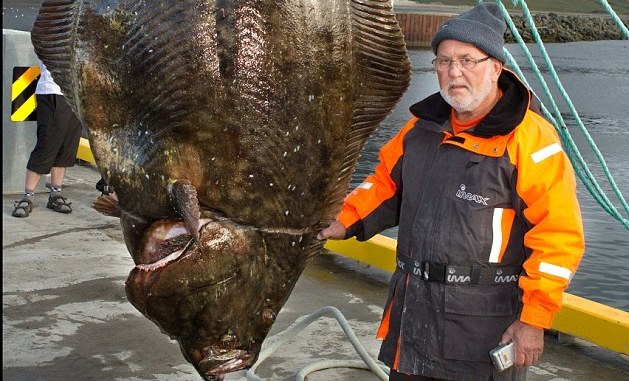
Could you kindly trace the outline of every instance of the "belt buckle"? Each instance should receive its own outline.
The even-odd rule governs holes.
[[[424,280],[429,281],[433,281],[443,283],[445,283],[446,279],[446,270],[448,266],[446,264],[433,262],[425,262],[424,267],[424,271],[423,276]]]
[[[420,278],[424,280],[424,281],[428,281],[428,266],[428,262],[425,262],[415,261],[415,268],[419,269],[420,273]]]

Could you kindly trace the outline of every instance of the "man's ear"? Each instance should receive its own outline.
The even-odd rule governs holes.
[[[498,79],[503,69],[503,63],[498,60],[494,59],[492,59],[493,68],[492,79],[493,82],[497,82]]]

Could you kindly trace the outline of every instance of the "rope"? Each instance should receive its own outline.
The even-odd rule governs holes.
[[[336,319],[352,345],[364,362],[355,361],[348,361],[326,360],[312,364],[300,370],[296,377],[296,381],[304,381],[307,375],[315,371],[331,368],[354,368],[371,370],[374,373],[383,381],[388,381],[389,368],[383,365],[376,363],[368,353],[358,339],[345,318],[339,310],[332,306],[326,306],[311,314],[301,321],[297,323],[287,331],[279,337],[280,338],[268,347],[262,350],[256,363],[246,373],[247,380],[252,381],[264,381],[254,373],[258,366],[284,343],[296,335],[313,322],[322,316],[326,315],[330,315]]]
[[[626,39],[629,39],[629,30],[624,24],[619,17],[611,7],[606,0],[600,0],[600,2],[604,8],[616,23]]]
[[[568,156],[578,177],[595,200],[606,212],[623,224],[629,230],[629,220],[621,214],[616,207],[610,200],[593,175],[575,143],[566,126],[565,122],[542,74],[501,0],[496,0],[500,7],[504,17],[516,41],[522,50],[527,60],[542,88],[552,108],[552,115],[542,103],[542,111],[547,119],[552,123],[558,132]],[[566,103],[577,126],[583,134],[599,163],[613,191],[623,208],[625,213],[629,216],[629,205],[620,191],[601,153],[583,123],[575,107],[561,82],[545,48],[531,14],[524,0],[512,0],[514,5],[520,5],[530,28],[535,42],[541,54],[556,87]],[[504,49],[509,63],[524,82],[530,88],[516,61],[508,51]],[[625,36],[629,39],[629,35],[626,28],[611,9],[605,0],[600,0],[611,16],[616,18]]]

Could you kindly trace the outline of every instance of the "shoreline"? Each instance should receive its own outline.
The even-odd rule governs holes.
[[[561,14],[551,12],[549,13],[536,13],[532,15],[535,24],[542,41],[550,43],[555,42],[596,41],[601,40],[625,40],[619,27],[612,18],[601,16],[585,15]],[[534,42],[532,33],[524,16],[510,14],[516,28],[525,42]],[[505,37],[505,43],[511,43],[516,41],[513,35],[508,28]],[[622,19],[625,24],[629,24],[629,17]]]
[[[612,17],[603,10],[597,13],[585,13],[542,11],[531,10],[532,17],[543,42],[565,42],[611,40],[624,40],[622,32]],[[437,27],[445,20],[468,10],[472,6],[452,5],[446,5],[439,3],[418,3],[407,0],[395,0],[393,8],[397,15],[409,46],[414,47],[422,47],[429,46],[429,42]],[[518,10],[507,10],[516,28],[526,43],[534,42],[531,31],[522,12]],[[508,28],[505,34],[505,43],[517,42]],[[617,15],[625,25],[629,25],[629,14]]]

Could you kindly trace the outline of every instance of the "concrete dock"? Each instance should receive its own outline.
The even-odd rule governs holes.
[[[178,346],[142,315],[125,299],[124,282],[134,264],[125,247],[117,218],[102,216],[91,208],[91,203],[100,194],[94,187],[100,176],[95,166],[76,166],[68,170],[63,191],[75,210],[67,216],[46,209],[47,193],[38,193],[31,217],[20,219],[11,216],[13,202],[22,195],[3,195],[3,381],[47,381],[90,380],[142,381],[146,380],[193,381],[201,379],[180,353]],[[334,306],[342,312],[361,342],[374,358],[377,354],[380,342],[374,338],[386,295],[389,274],[336,255],[325,253],[316,258],[307,268],[280,314],[263,348],[277,340],[289,327],[322,307]],[[322,360],[360,360],[334,318],[324,317],[314,322],[258,366],[256,374],[265,381],[292,381],[300,369]],[[629,358],[580,341],[560,345],[555,335],[547,334],[545,352],[540,363],[529,370],[529,381],[587,380],[592,381],[629,380]],[[318,371],[307,377],[312,381],[372,381],[378,378],[368,371],[347,368]],[[244,371],[228,375],[227,380],[245,381]]]

